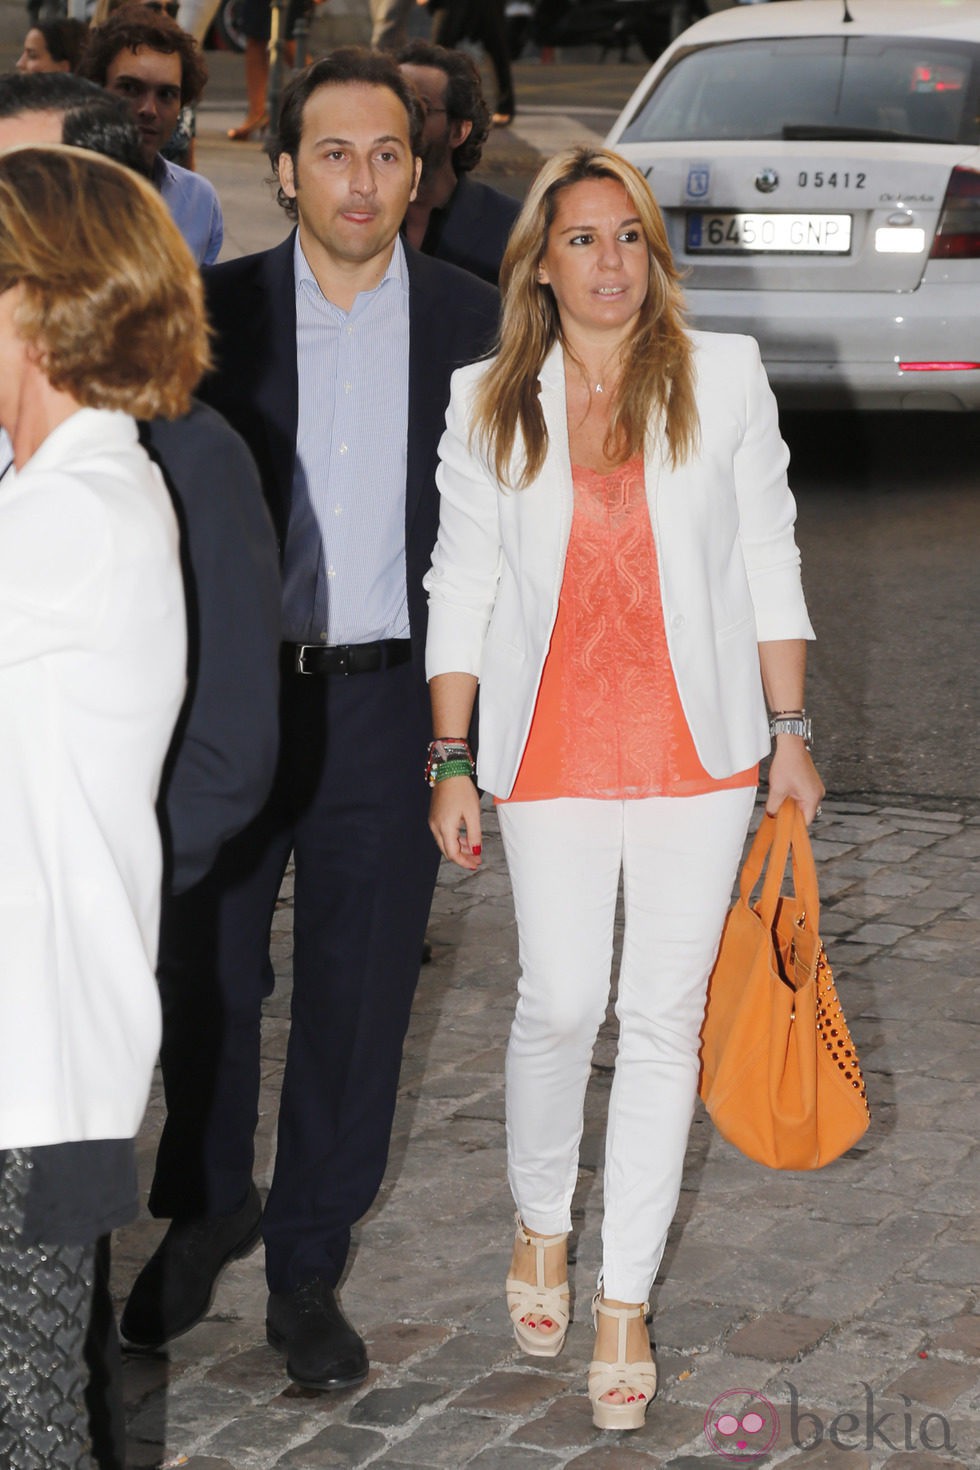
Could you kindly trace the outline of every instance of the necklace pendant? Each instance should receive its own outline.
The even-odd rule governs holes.
[[[595,393],[599,394],[603,393],[603,388],[601,383],[597,383],[595,386]]]

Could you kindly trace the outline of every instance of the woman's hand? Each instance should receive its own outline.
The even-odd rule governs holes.
[[[797,801],[809,826],[825,793],[825,788],[802,738],[795,735],[778,735],[769,771],[769,785],[766,813],[773,816],[788,797]]]
[[[431,797],[429,821],[430,829],[443,856],[465,869],[475,872],[481,865],[481,827],[479,794],[473,781],[466,775],[450,777],[435,784]]]

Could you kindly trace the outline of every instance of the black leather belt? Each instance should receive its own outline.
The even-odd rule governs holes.
[[[378,671],[406,663],[411,659],[411,641],[407,639],[389,639],[371,643],[351,645],[282,644],[283,666],[290,672],[306,675],[346,675]]]

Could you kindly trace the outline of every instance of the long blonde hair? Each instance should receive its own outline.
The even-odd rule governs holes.
[[[696,451],[699,439],[691,345],[683,324],[683,299],[661,212],[643,175],[625,159],[604,148],[577,146],[556,154],[539,170],[513,229],[500,271],[503,308],[496,355],[476,390],[472,435],[489,457],[499,482],[512,488],[524,488],[538,475],[547,453],[548,437],[539,397],[538,374],[554,342],[565,342],[552,288],[539,282],[538,271],[556,213],[559,193],[578,182],[611,178],[623,185],[640,221],[649,250],[650,272],[648,291],[627,349],[605,450],[610,459],[625,459],[643,451],[651,428],[660,426],[661,415],[669,458],[674,467]],[[519,445],[523,455],[514,466],[514,451]]]

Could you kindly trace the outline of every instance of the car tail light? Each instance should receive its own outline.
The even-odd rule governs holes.
[[[963,259],[980,257],[980,170],[959,167],[953,169],[947,188],[936,234],[930,254],[932,258]]]
[[[980,362],[970,361],[900,361],[898,365],[903,372],[955,371],[980,370]]]

